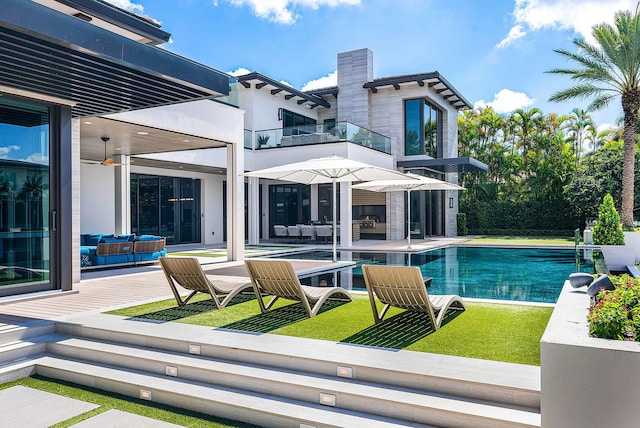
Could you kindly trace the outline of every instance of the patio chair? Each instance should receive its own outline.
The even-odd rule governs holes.
[[[284,238],[288,237],[288,232],[287,228],[283,225],[274,225],[274,231],[276,238]]]
[[[332,226],[330,225],[316,225],[317,226],[314,226],[317,238],[323,237],[323,242],[327,242],[327,238],[332,237]]]
[[[301,285],[299,280],[290,262],[286,260],[244,260],[253,285],[255,294],[262,313],[268,312],[276,301],[280,298],[302,302],[304,307],[310,318],[315,316],[324,302],[331,297],[338,296],[336,300],[353,301],[352,296],[344,289],[340,287],[316,287]],[[266,294],[274,297],[265,305],[262,298]]]
[[[407,310],[427,313],[435,330],[439,329],[445,314],[450,307],[465,310],[464,301],[457,295],[439,295],[429,296],[419,267],[403,266],[373,265],[363,265],[362,270],[372,309],[375,323],[381,322],[388,310],[392,306]],[[375,297],[385,305],[379,314],[376,306]]]
[[[316,233],[314,227],[311,225],[301,225],[300,228],[301,237],[306,238],[310,240],[315,240],[316,238]]]
[[[217,309],[223,308],[238,294],[252,287],[251,281],[242,278],[223,276],[206,275],[200,265],[196,258],[186,257],[160,257],[159,261],[179,306],[184,306],[193,296],[199,292],[209,294]],[[193,291],[184,299],[182,299],[176,287],[176,284],[188,290]],[[225,296],[221,302],[218,295]]]

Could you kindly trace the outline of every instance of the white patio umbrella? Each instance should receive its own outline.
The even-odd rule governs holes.
[[[334,155],[326,157],[311,159],[305,161],[282,165],[243,174],[248,177],[255,177],[287,181],[305,184],[315,184],[332,183],[333,201],[333,262],[337,262],[337,219],[336,182],[368,181],[381,179],[386,180],[407,180],[406,174],[399,172]]]
[[[465,188],[455,184],[440,180],[411,173],[406,173],[404,180],[379,180],[353,185],[352,188],[379,192],[406,191],[408,204],[407,215],[407,223],[408,233],[407,238],[408,248],[411,249],[411,228],[410,224],[411,214],[411,209],[410,192],[413,190],[466,190]]]

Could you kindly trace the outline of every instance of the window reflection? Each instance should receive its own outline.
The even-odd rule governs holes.
[[[23,285],[45,284],[49,283],[49,138],[49,115],[48,108],[17,100],[8,99],[3,97],[0,101],[0,295],[6,294],[7,288]]]

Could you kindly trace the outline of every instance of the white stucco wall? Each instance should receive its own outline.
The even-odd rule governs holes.
[[[104,166],[97,164],[90,164],[80,163],[80,234],[93,233],[114,233],[115,229],[115,187],[114,168]]]

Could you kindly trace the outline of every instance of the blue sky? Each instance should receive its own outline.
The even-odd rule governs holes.
[[[605,21],[612,23],[615,10],[635,9],[637,0],[107,0],[117,5],[157,19],[172,36],[172,41],[163,48],[225,72],[234,72],[240,69],[256,71],[300,89],[335,85],[336,53],[368,47],[374,53],[374,74],[375,78],[403,74],[438,71],[473,104],[489,104],[502,114],[518,108],[540,108],[546,113],[568,114],[573,107],[586,108],[588,101],[578,101],[562,104],[547,102],[551,94],[570,85],[570,80],[544,72],[552,68],[571,66],[552,50],[560,48],[575,51],[571,40],[577,37],[589,38],[592,25]],[[599,126],[613,123],[622,111],[617,99],[608,109],[591,114]]]

